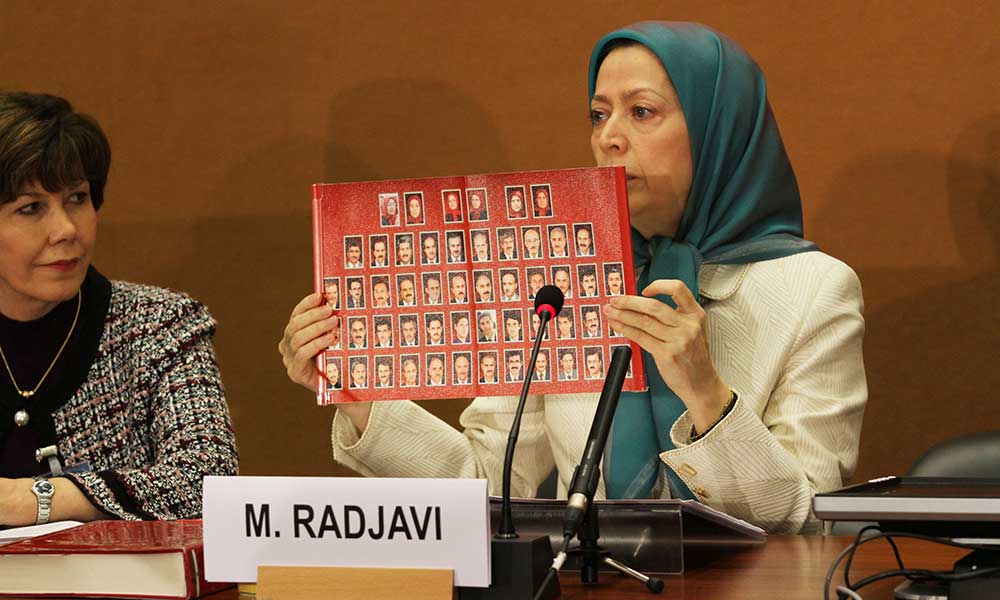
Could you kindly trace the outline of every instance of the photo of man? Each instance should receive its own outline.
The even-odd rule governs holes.
[[[570,267],[567,265],[557,265],[551,267],[552,280],[554,285],[559,288],[567,299],[572,298],[573,294],[570,272]]]
[[[385,308],[391,306],[391,300],[388,275],[371,276],[372,284],[372,304],[373,308]]]
[[[551,217],[553,213],[551,199],[551,187],[547,184],[537,184],[531,186],[533,215],[537,218]]]
[[[395,234],[396,261],[395,264],[400,267],[413,266],[414,262],[413,249],[413,234],[409,233]]]
[[[466,276],[465,272],[456,271],[452,271],[448,273],[449,283],[450,303],[455,304],[462,304],[468,302]]]
[[[432,386],[441,386],[445,385],[445,368],[444,364],[445,356],[443,353],[437,353],[433,354],[428,354],[426,358],[427,364],[426,368],[427,376],[427,385]]]
[[[558,314],[556,318],[556,340],[567,340],[575,338],[575,326],[573,310],[573,306],[564,306]]]
[[[341,375],[341,358],[326,358],[325,371],[325,375],[327,382],[325,387],[329,390],[339,390],[343,388],[343,383]]]
[[[532,311],[530,314],[530,341],[534,342],[538,333],[540,327],[541,321],[539,315]]]
[[[378,197],[380,216],[380,225],[383,227],[398,227],[400,223],[400,219],[398,207],[398,194],[394,193],[382,193]]]
[[[523,368],[523,358],[521,350],[506,350],[504,353],[506,369],[505,382],[511,383],[523,381],[524,377]]]
[[[453,364],[452,368],[453,380],[453,385],[468,385],[472,383],[471,376],[471,352],[457,352],[453,354]]]
[[[365,308],[364,285],[364,277],[346,277],[348,295],[347,300],[347,309]]]
[[[473,262],[489,262],[491,259],[490,241],[489,230],[485,229],[474,230],[470,233],[473,253],[472,258]]]
[[[520,301],[520,290],[518,278],[518,272],[516,268],[499,269],[500,277],[501,295],[500,300],[503,302],[509,302]]]
[[[577,265],[577,275],[579,283],[579,292],[580,297],[597,297],[598,293],[596,279],[596,265],[592,264]]]
[[[388,237],[385,235],[374,235],[369,238],[370,242],[371,262],[371,267],[387,267],[389,263],[388,256]]]
[[[518,256],[516,229],[507,226],[507,228],[497,228],[498,246],[498,257],[500,261],[517,260]]]
[[[413,274],[398,274],[396,277],[396,282],[398,302],[398,306],[416,306],[415,279]]]
[[[469,221],[487,221],[489,218],[488,214],[486,188],[466,189],[466,196],[467,200]]]
[[[424,213],[423,196],[422,192],[408,192],[404,194],[406,201],[406,225],[424,225]]]
[[[468,311],[458,311],[450,313],[452,334],[452,344],[467,344],[471,343],[471,330],[470,317]]]
[[[581,257],[595,256],[595,249],[593,243],[593,237],[592,224],[588,223],[579,223],[574,225],[575,248],[576,256]]]
[[[504,342],[519,342],[523,340],[522,319],[522,311],[519,309],[507,309],[502,312],[504,323]]]
[[[421,256],[421,264],[428,265],[434,265],[439,264],[440,260],[439,253],[439,240],[437,232],[424,232],[420,234],[421,247],[422,251]]]
[[[475,296],[477,302],[488,303],[494,301],[493,282],[492,270],[485,269],[483,270],[477,270],[473,272]]]
[[[549,249],[549,256],[552,258],[567,258],[569,255],[566,230],[565,224],[548,225]]]
[[[601,326],[600,307],[595,305],[587,305],[581,307],[581,311],[584,330],[583,331],[583,337],[589,339],[601,337]]]
[[[452,264],[461,264],[465,262],[465,245],[463,232],[459,231],[446,231],[447,257],[447,263]]]
[[[368,368],[368,357],[352,357],[349,359],[350,375],[349,387],[352,389],[366,389],[368,386],[367,378]]]
[[[401,372],[402,378],[401,387],[415,387],[419,386],[419,355],[414,354],[400,355]]]
[[[537,259],[542,258],[540,228],[537,226],[527,226],[522,228],[522,238],[524,249],[523,255],[525,259]]]
[[[481,343],[496,342],[497,337],[496,324],[496,313],[492,310],[479,310],[477,313],[477,341]]]
[[[585,368],[584,379],[603,379],[605,375],[603,364],[603,355],[601,347],[584,347]]]
[[[340,308],[340,285],[338,277],[323,277],[323,294],[326,305],[336,310]]]
[[[391,316],[385,315],[374,317],[375,338],[374,348],[389,348],[393,347],[392,324],[392,320]]]
[[[358,269],[363,268],[363,242],[361,236],[349,236],[344,238],[345,252],[345,267],[349,269],[356,268]]]
[[[393,371],[393,356],[377,356],[375,359],[375,388],[389,388],[393,387],[394,374]]]
[[[442,190],[442,199],[444,211],[444,222],[449,223],[463,222],[460,198],[461,190]]]
[[[497,374],[497,356],[495,352],[489,351],[479,352],[479,383],[484,384],[494,384],[498,383]]]
[[[442,304],[442,290],[441,277],[439,273],[422,273],[423,295],[424,305],[431,306]]]
[[[505,194],[507,202],[507,215],[509,219],[523,219],[527,218],[527,214],[525,198],[525,191],[523,186],[505,186]]]
[[[540,349],[536,359],[535,367],[533,371],[533,376],[532,381],[550,381],[549,363],[548,356],[548,350]]]
[[[424,315],[425,327],[425,338],[427,345],[444,345],[444,318],[443,313],[428,313]]]
[[[546,282],[545,275],[545,267],[529,267],[525,269],[528,289],[528,299],[534,299],[539,289],[544,286]]]
[[[367,349],[367,318],[362,316],[360,317],[351,317],[348,319],[349,349]]]
[[[419,345],[419,337],[417,316],[412,314],[399,315],[399,329],[401,333],[400,340],[400,346],[405,347],[414,347]]]
[[[617,296],[624,295],[623,274],[622,263],[604,263],[603,266],[606,291],[606,295],[611,296]]]
[[[576,364],[576,350],[572,348],[561,348],[557,350],[557,355],[559,364],[558,377],[559,381],[568,381],[577,380],[578,376]]]

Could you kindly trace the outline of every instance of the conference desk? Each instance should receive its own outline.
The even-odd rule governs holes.
[[[578,573],[565,573],[561,577],[562,598],[568,600],[593,600],[616,599],[631,600],[661,598],[673,600],[708,599],[716,600],[735,599],[745,600],[759,598],[789,600],[822,598],[824,578],[833,560],[854,539],[843,537],[771,536],[765,545],[717,555],[685,559],[699,564],[689,566],[684,574],[665,577],[665,591],[659,595],[650,594],[638,581],[611,573],[603,573],[597,586],[580,584]],[[952,563],[964,554],[963,550],[911,540],[898,540],[898,545],[906,566],[950,570]],[[896,568],[891,550],[884,541],[875,541],[861,547],[852,566],[852,581],[876,572]],[[902,579],[896,578],[875,583],[863,589],[862,594],[866,600],[892,599],[893,589]],[[205,597],[214,600],[249,600],[252,596],[241,596],[234,588]],[[842,569],[837,572],[835,581],[843,582]]]

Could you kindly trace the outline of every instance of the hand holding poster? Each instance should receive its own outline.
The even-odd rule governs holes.
[[[342,318],[335,343],[319,356],[320,403],[401,399],[426,399],[519,394],[539,322],[532,309],[535,291],[550,283],[565,293],[566,303],[546,334],[534,373],[533,391],[540,393],[599,392],[613,346],[630,343],[605,324],[601,308],[610,296],[635,292],[624,170],[607,167],[472,176],[314,185],[313,207],[315,286]],[[639,390],[646,388],[640,353],[634,348],[634,361],[624,389]]]

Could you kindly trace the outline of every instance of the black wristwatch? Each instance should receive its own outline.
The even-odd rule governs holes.
[[[55,489],[52,483],[46,479],[39,479],[34,482],[31,489],[37,498],[38,504],[36,524],[46,524],[49,520],[51,509],[51,502]]]

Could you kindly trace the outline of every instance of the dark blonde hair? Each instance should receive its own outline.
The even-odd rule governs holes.
[[[0,91],[0,204],[13,201],[28,183],[38,182],[45,190],[53,193],[87,180],[90,184],[90,194],[95,209],[99,209],[103,202],[103,195],[111,160],[110,145],[99,124],[91,117],[74,111],[72,105],[65,99],[51,95]]]

